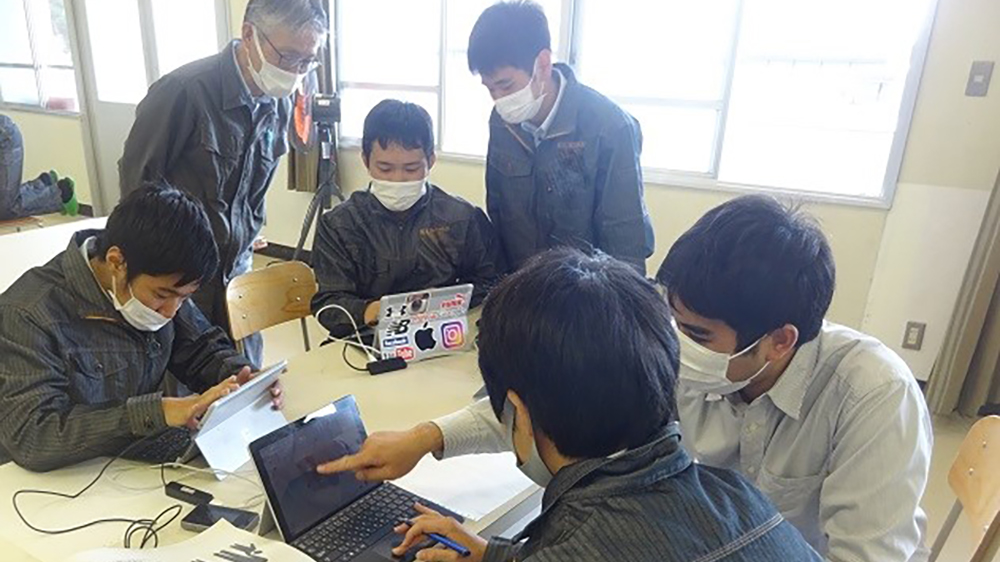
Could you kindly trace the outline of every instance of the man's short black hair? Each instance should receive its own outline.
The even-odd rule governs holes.
[[[643,278],[630,266],[601,253],[587,254],[575,249],[562,248],[540,254],[502,282],[487,299],[480,322],[479,363],[495,414],[501,416],[508,391],[513,389],[527,405],[534,427],[550,438],[562,454],[575,458],[597,458],[646,443],[660,428],[676,418],[675,386],[679,357],[677,336],[671,326],[671,310],[653,283]]]
[[[670,296],[698,315],[723,322],[736,331],[739,350],[788,323],[799,330],[798,346],[818,337],[835,289],[835,265],[828,241],[814,219],[796,205],[784,204],[771,196],[751,195],[729,201],[708,212],[673,245],[657,274],[657,280],[666,287]]]
[[[109,217],[104,232],[98,237],[96,249],[102,260],[111,247],[118,247],[125,257],[129,281],[142,274],[157,276],[182,274],[177,286],[184,286],[196,281],[202,285],[213,276],[219,264],[219,254],[207,214],[199,201],[172,187],[164,181],[147,184],[130,194],[118,204]]]
[[[408,150],[422,149],[429,162],[435,151],[435,144],[432,118],[424,108],[417,104],[391,99],[387,99],[380,102],[370,111],[365,120],[362,143],[363,155],[367,163],[376,140],[384,150],[393,142]]]
[[[547,18],[541,6],[531,0],[514,0],[500,2],[489,7],[480,15],[470,35],[468,54],[468,63],[470,71],[475,74],[488,75],[503,67],[508,66],[523,70],[529,74],[533,73],[535,60],[543,50],[551,50],[551,38]]]

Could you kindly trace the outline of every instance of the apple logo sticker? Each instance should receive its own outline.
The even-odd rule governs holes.
[[[415,332],[414,337],[414,342],[418,349],[422,351],[427,351],[437,347],[437,342],[434,336],[434,329],[428,326],[426,322],[423,327]]]

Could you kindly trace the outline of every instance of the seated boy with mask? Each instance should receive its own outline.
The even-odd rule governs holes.
[[[207,215],[199,202],[167,185],[151,185],[131,193],[112,211],[104,231],[82,231],[72,235],[68,248],[43,266],[26,271],[0,298],[0,464],[12,459],[29,470],[46,471],[99,456],[115,454],[139,438],[173,427],[194,426],[210,404],[250,378],[250,366],[221,329],[211,326],[189,298],[216,270],[220,261]],[[164,397],[160,390],[168,370],[196,394],[182,398]],[[278,402],[278,388],[271,390]]]
[[[379,301],[383,296],[431,288],[470,283],[474,285],[472,306],[478,305],[496,281],[501,271],[499,248],[491,224],[483,211],[429,183],[427,177],[435,162],[433,127],[430,115],[418,105],[396,100],[384,100],[374,107],[365,119],[362,146],[362,157],[371,177],[370,187],[355,194],[322,217],[314,246],[313,263],[320,289],[312,301],[312,311],[334,337],[343,337],[353,331],[353,324],[344,311],[325,307],[336,304],[349,312],[358,326],[376,324],[379,314]]]
[[[820,559],[756,488],[734,472],[696,465],[682,446],[674,397],[679,358],[677,335],[670,328],[671,310],[654,285],[628,265],[602,254],[588,256],[576,250],[560,249],[536,256],[496,288],[484,306],[479,335],[479,365],[490,396],[491,415],[502,421],[500,441],[513,448],[522,471],[545,490],[541,513],[514,541],[495,539],[488,543],[450,519],[418,505],[421,515],[396,530],[405,537],[395,554],[421,543],[431,533],[441,534],[469,548],[471,555],[462,559],[451,550],[426,549],[418,554],[418,560],[488,562],[523,560],[540,562],[573,561],[685,562],[694,560],[757,561],[807,561]],[[348,456],[318,469],[322,473],[351,468],[354,458]]]

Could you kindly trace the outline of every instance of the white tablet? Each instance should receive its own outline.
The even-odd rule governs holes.
[[[282,361],[257,373],[251,380],[244,384],[235,391],[211,404],[199,423],[198,432],[204,432],[224,421],[236,413],[252,404],[276,382],[281,374],[287,370],[287,361]]]

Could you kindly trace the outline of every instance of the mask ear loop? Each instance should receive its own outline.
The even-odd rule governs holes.
[[[120,301],[117,295],[116,277],[112,273],[112,292],[111,290],[113,300],[115,305],[120,306],[124,306]],[[129,289],[130,295],[131,293],[131,289]]]
[[[769,336],[769,334],[765,334],[753,343],[746,347],[741,351],[737,353],[730,355],[730,360],[740,357],[747,354],[761,343],[763,339]]]
[[[743,350],[731,356],[730,355],[730,360],[740,357],[747,354],[759,345],[764,339],[771,334],[765,334],[752,344],[748,346]],[[769,360],[752,376],[742,381],[748,384],[758,377],[771,365],[772,361]]]

